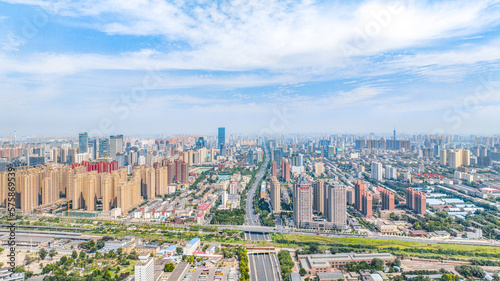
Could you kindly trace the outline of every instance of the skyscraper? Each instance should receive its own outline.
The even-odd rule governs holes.
[[[110,155],[114,160],[116,156],[116,154],[125,152],[124,151],[123,140],[123,135],[119,135],[113,136],[113,134],[110,138],[109,145]]]
[[[282,175],[283,181],[287,183],[290,182],[290,169],[291,165],[285,160],[283,160],[282,163]]]
[[[110,155],[109,139],[104,138],[100,138],[99,141],[99,157],[106,157]]]
[[[362,198],[365,192],[365,184],[361,181],[356,181],[355,184],[355,195],[354,206],[358,211],[362,211],[362,206],[363,206],[362,202]]]
[[[270,199],[274,214],[275,213],[280,213],[281,211],[281,199],[280,201],[281,195],[281,187],[279,182],[275,176],[273,176],[269,179],[271,180],[270,189]]]
[[[325,207],[326,192],[325,185],[325,180],[321,179],[317,179],[313,184],[313,202],[314,202],[313,206],[316,211],[326,216]]]
[[[373,197],[371,193],[368,192],[364,194],[362,199],[363,205],[363,209],[362,213],[363,213],[365,217],[370,218],[372,215],[372,197]]]
[[[220,155],[225,156],[225,128],[223,127],[219,127],[218,130],[218,147],[220,151]]]
[[[297,181],[294,186],[293,199],[293,211],[294,221],[297,226],[307,226],[312,220],[312,208],[313,194],[312,190],[311,183],[307,181],[305,177],[301,176]]]
[[[347,217],[346,187],[340,184],[336,184],[334,185],[328,185],[326,188],[326,199],[325,203],[326,211],[326,217],[328,221],[333,223],[336,228],[341,229],[345,228]]]
[[[272,161],[271,166],[271,176],[276,177],[277,177],[277,165],[276,161]]]
[[[84,132],[79,134],[79,153],[87,153],[88,149],[88,137],[87,132]]]

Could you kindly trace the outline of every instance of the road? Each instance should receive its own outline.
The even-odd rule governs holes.
[[[276,281],[274,280],[280,281],[281,279],[280,273],[274,270],[279,267],[279,262],[275,253],[260,253],[258,254],[249,254],[250,280],[261,281]]]
[[[255,193],[258,187],[260,188],[259,184],[263,177],[267,171],[267,168],[270,161],[268,148],[266,144],[264,144],[265,148],[265,158],[264,162],[257,173],[254,181],[248,192],[246,200],[246,206],[245,225],[252,226],[261,226],[260,219],[258,215],[254,213],[254,205],[253,207]]]

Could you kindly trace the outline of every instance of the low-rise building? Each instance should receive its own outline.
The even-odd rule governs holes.
[[[394,261],[395,257],[389,253],[371,253],[367,254],[347,253],[340,253],[336,254],[325,254],[303,255],[299,255],[298,257],[301,267],[305,269],[309,274],[314,275],[318,273],[331,272],[336,272],[344,265],[350,262],[360,262],[364,261],[369,263],[375,258],[381,259],[385,262]]]
[[[193,255],[193,254],[200,246],[201,241],[200,240],[199,238],[195,238],[193,239],[187,243],[183,250],[183,254],[188,255]]]

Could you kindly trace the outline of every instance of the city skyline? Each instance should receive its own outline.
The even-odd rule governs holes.
[[[200,4],[145,2],[140,10],[135,2],[100,3],[25,1],[8,0],[0,3],[0,55],[0,80],[4,82],[3,100],[6,109],[0,117],[12,121],[1,127],[0,136],[16,131],[21,135],[57,135],[98,130],[106,134],[153,134],[159,132],[188,134],[212,132],[211,127],[224,126],[231,132],[254,134],[264,131],[309,133],[314,132],[390,132],[394,125],[402,131],[422,133],[471,134],[498,134],[491,125],[500,121],[497,111],[499,107],[499,6],[497,1],[394,2],[389,5],[370,0],[351,3],[303,1],[294,3],[253,1],[249,3]]]

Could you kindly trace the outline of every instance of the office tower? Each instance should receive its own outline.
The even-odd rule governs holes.
[[[270,189],[270,199],[274,214],[275,213],[280,213],[281,211],[281,187],[279,182],[275,176],[273,176],[269,179],[271,180]]]
[[[218,148],[221,156],[226,156],[225,151],[225,142],[226,144],[225,135],[225,128],[223,127],[219,127],[218,130]]]
[[[97,159],[98,155],[97,153],[98,151],[98,143],[97,139],[93,139],[92,141],[91,139],[92,151],[92,159]]]
[[[282,164],[283,158],[283,148],[279,147],[281,148],[276,148],[274,151],[274,156],[273,160],[276,161],[278,166],[282,167],[284,165]]]
[[[326,193],[325,180],[321,179],[317,180],[313,183],[313,208],[319,213],[326,216],[325,207]]]
[[[382,179],[382,164],[377,162],[372,162],[371,165],[371,178],[376,180],[381,181]]]
[[[282,175],[283,181],[287,183],[290,182],[290,169],[291,165],[288,163],[286,159],[285,158],[282,162]]]
[[[205,142],[204,137],[197,137],[195,141],[195,145],[196,149],[204,148],[205,146]]]
[[[303,165],[303,155],[299,153],[296,153],[292,155],[292,166],[298,167],[302,167]]]
[[[87,132],[84,132],[79,134],[79,152],[77,153],[87,153],[88,151],[88,137]]]
[[[381,191],[382,203],[382,210],[393,210],[395,209],[394,202],[394,193],[386,189],[384,189]]]
[[[362,211],[363,209],[362,198],[365,193],[365,184],[361,181],[356,181],[355,184],[355,193],[354,206],[358,211]]]
[[[347,215],[346,188],[343,185],[339,184],[332,185],[328,184],[326,188],[326,198],[325,202],[326,212],[326,217],[328,221],[333,223],[336,228],[341,229],[345,228],[346,225]]]
[[[118,153],[123,154],[124,150],[123,141],[123,135],[111,135],[109,141],[109,148],[110,154],[109,156],[113,159],[115,159]]]
[[[363,194],[362,203],[363,201],[363,212],[362,210],[363,215],[367,218],[371,218],[372,214],[372,194],[370,193],[367,193]]]
[[[277,177],[277,165],[276,161],[272,161],[271,166],[271,176],[273,177]]]
[[[149,255],[140,255],[139,257],[139,261],[136,263],[135,268],[135,281],[154,281],[154,258],[150,258]]]
[[[110,140],[105,138],[100,138],[99,141],[99,150],[98,148],[99,153],[99,157],[106,157],[110,155],[110,148],[109,143],[110,145]]]
[[[303,175],[297,181],[294,186],[293,203],[293,211],[294,221],[296,225],[301,227],[306,226],[312,221],[312,208],[313,194],[311,185]]]

